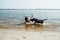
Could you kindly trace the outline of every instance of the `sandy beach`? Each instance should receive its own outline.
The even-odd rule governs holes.
[[[60,25],[58,24],[45,25],[41,25],[37,24],[38,25],[25,24],[27,25],[0,25],[0,40],[60,40]]]

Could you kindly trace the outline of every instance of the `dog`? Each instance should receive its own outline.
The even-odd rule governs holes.
[[[46,19],[40,20],[35,18],[25,17],[25,23],[28,22],[32,21],[33,22],[34,20],[34,24],[38,23],[43,24],[45,20],[48,20]]]

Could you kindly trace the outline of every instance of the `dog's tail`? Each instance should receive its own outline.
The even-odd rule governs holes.
[[[44,21],[48,19],[43,19],[43,21]]]

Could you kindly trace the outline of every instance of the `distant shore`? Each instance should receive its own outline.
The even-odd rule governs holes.
[[[60,10],[60,9],[0,9],[1,10]]]

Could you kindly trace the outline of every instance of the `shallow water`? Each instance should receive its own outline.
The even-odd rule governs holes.
[[[60,10],[0,10],[0,28],[3,28],[8,29],[6,28],[11,29],[9,28],[14,29],[20,29],[18,30],[22,29],[20,30],[33,31],[41,31],[39,30],[46,31],[59,31],[60,33],[60,17],[59,13],[60,15]],[[31,14],[33,14],[33,18],[41,19],[45,19],[45,18],[49,20],[44,21],[44,24],[42,25],[37,24],[37,25],[26,24],[25,26],[25,24],[19,25],[17,24],[20,24],[24,22],[24,18],[27,16],[31,17]]]
[[[12,29],[15,30],[13,29],[17,30],[28,31],[37,31],[35,32],[42,31],[49,31],[56,32],[60,32],[60,24],[59,23],[55,24],[56,23],[53,24],[52,22],[51,24],[47,25],[49,24],[44,25],[36,24],[37,25],[32,24],[28,24],[18,25],[9,25],[11,24],[0,25],[0,29]]]
[[[56,22],[60,23],[60,10],[0,10],[0,24],[19,24],[24,22],[24,18],[27,16],[31,17],[31,14],[33,14],[33,18],[41,19],[45,19],[45,18],[51,21],[52,22]]]

